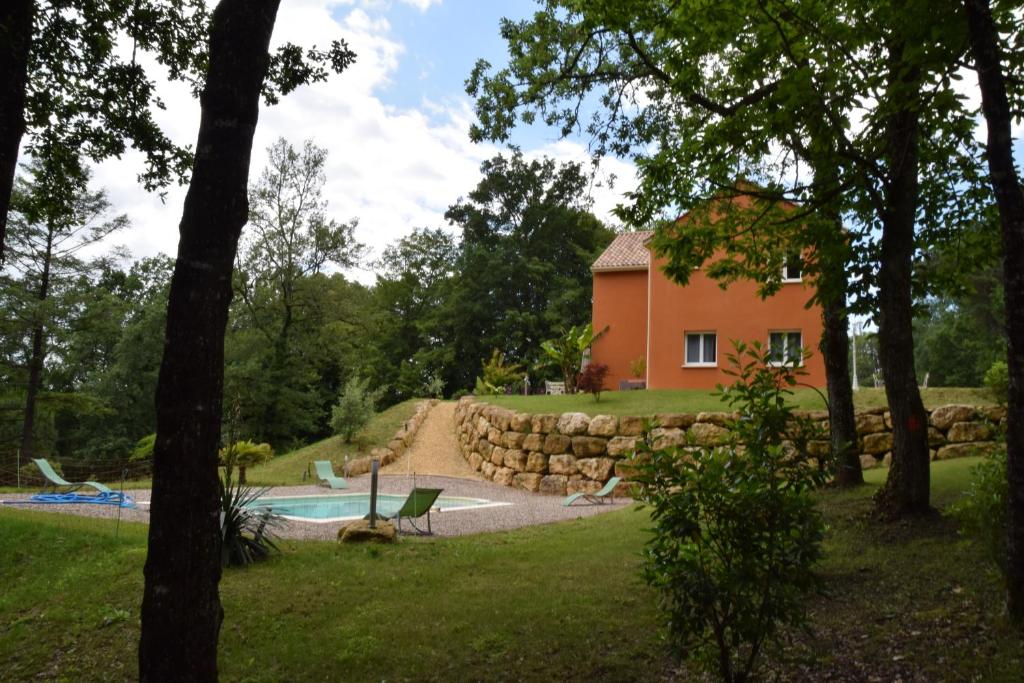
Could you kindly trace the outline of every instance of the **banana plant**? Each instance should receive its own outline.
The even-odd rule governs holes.
[[[575,393],[577,380],[586,350],[590,348],[592,344],[607,332],[608,326],[595,334],[591,322],[581,327],[573,326],[563,331],[558,338],[541,343],[541,348],[551,364],[556,365],[562,373],[567,393]]]

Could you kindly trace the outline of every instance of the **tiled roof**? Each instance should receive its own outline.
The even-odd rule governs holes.
[[[653,231],[638,231],[619,234],[591,266],[591,271],[614,270],[639,270],[646,269],[648,265],[649,255],[645,242],[653,235]]]

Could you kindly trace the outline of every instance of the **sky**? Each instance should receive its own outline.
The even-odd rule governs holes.
[[[467,133],[474,118],[471,101],[463,86],[477,59],[484,58],[497,67],[506,63],[505,45],[499,34],[499,18],[525,19],[537,5],[530,0],[282,0],[272,44],[326,45],[343,37],[358,56],[354,66],[322,83],[301,87],[273,107],[262,106],[254,142],[250,181],[257,179],[266,161],[266,147],[282,136],[298,147],[307,138],[327,150],[325,197],[328,217],[341,221],[359,219],[355,237],[379,256],[385,246],[420,227],[448,227],[443,215],[448,206],[469,193],[480,179],[480,162],[506,150],[503,146],[471,143]],[[142,164],[141,155],[132,152],[98,166],[94,175],[94,185],[105,188],[116,212],[127,214],[133,226],[102,246],[125,245],[134,258],[175,253],[185,187],[170,187],[163,201],[157,193],[146,193],[135,181]],[[159,67],[150,68],[167,109],[156,113],[158,122],[175,143],[194,146],[199,124],[199,106],[185,86],[159,78]],[[539,126],[517,129],[511,142],[519,146],[527,157],[550,156],[560,160],[589,161],[584,140],[559,140],[557,132]],[[634,166],[611,158],[604,163],[597,179],[615,175],[614,189],[599,181],[591,190],[595,215],[615,225],[611,212],[623,192],[636,186]],[[370,265],[346,274],[368,284],[375,279]]]

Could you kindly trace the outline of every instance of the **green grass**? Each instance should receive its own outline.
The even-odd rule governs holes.
[[[314,542],[286,542],[283,555],[250,569],[226,571],[221,585],[225,614],[219,657],[223,680],[619,680],[692,679],[692,671],[677,668],[666,651],[655,597],[639,579],[640,554],[649,521],[643,512],[627,509],[587,519],[508,532],[450,539],[407,539],[393,547],[356,547]],[[1003,621],[999,583],[977,546],[958,537],[950,521],[940,516],[886,525],[872,519],[870,497],[886,472],[872,469],[868,485],[853,492],[824,492],[820,505],[829,527],[821,571],[828,593],[812,600],[812,635],[793,634],[784,658],[772,655],[766,663],[782,680],[896,680],[1016,680],[1024,660],[1024,647]],[[123,523],[116,539],[114,522],[0,508],[0,538],[6,540],[0,563],[0,655],[6,680],[133,680],[145,544],[145,526]],[[960,494],[973,458],[933,464],[935,502],[946,505]]]
[[[422,399],[411,399],[393,406],[377,414],[351,444],[345,444],[340,437],[334,436],[272,459],[263,465],[247,470],[247,482],[256,485],[296,485],[305,483],[302,478],[308,467],[312,473],[311,462],[318,460],[330,460],[335,464],[335,473],[340,475],[340,468],[346,456],[350,459],[369,454],[371,449],[387,444],[401,425],[414,414],[416,405]]]
[[[482,396],[480,400],[517,411],[536,413],[584,412],[589,414],[626,415],[646,416],[658,413],[691,413],[726,410],[726,406],[711,391],[697,390],[642,390],[638,391],[611,391],[602,393],[598,402],[589,394],[550,396],[543,395],[529,396]],[[921,390],[925,406],[930,408],[955,403],[974,405],[986,405],[994,403],[983,388],[930,388]],[[887,406],[884,389],[865,388],[855,393],[856,408],[867,409]],[[797,408],[809,410],[822,410],[826,406],[820,394],[810,389],[799,389],[794,392],[791,403]]]

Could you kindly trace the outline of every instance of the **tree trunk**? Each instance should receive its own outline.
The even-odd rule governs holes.
[[[893,426],[892,463],[885,486],[879,492],[876,501],[880,510],[889,517],[923,513],[930,509],[930,462],[927,438],[927,419],[917,382],[914,362],[912,322],[912,259],[915,246],[915,224],[918,201],[918,151],[919,115],[912,100],[907,106],[897,108],[889,118],[887,147],[885,154],[889,175],[884,194],[885,208],[882,212],[881,262],[878,281],[879,329],[879,359]],[[907,74],[892,76],[902,80],[903,84],[919,88],[919,74],[916,69]],[[893,64],[900,64],[902,48],[893,49]],[[903,92],[896,96],[905,99]]]
[[[857,447],[857,439],[853,393],[850,379],[848,321],[846,305],[846,294],[848,287],[845,261],[824,261],[820,278],[828,281],[823,288],[827,298],[823,301],[823,334],[820,347],[825,366],[829,406],[829,416],[831,452],[836,464],[835,482],[839,486],[847,487],[862,484],[864,480]],[[837,221],[837,234],[842,240],[841,222]]]
[[[31,44],[35,5],[33,0],[6,0],[0,8],[0,93],[4,93],[0,99],[0,263],[4,262],[6,230],[9,207],[21,139],[25,130],[24,114],[27,77],[28,56]]]
[[[1003,274],[1008,348],[1009,388],[1006,442],[1009,516],[1007,580],[1009,614],[1018,627],[1024,627],[1024,198],[1012,155],[1011,112],[1006,92],[998,35],[987,0],[964,0],[970,35],[971,47],[976,65],[982,98],[982,106],[988,129],[987,152],[991,181],[1000,216],[1004,257]]]
[[[37,396],[40,385],[46,350],[44,336],[45,328],[41,310],[37,314],[32,333],[32,349],[29,364],[29,375],[26,390],[26,402],[24,411],[20,454],[23,459],[31,459],[34,455],[34,433]],[[54,235],[52,224],[47,226],[47,242],[37,299],[41,309],[48,297]]]
[[[151,510],[139,650],[139,674],[142,681],[213,681],[217,679],[217,643],[223,614],[217,590],[222,568],[218,465],[222,405],[224,336],[232,290],[231,276],[240,232],[248,217],[247,185],[253,136],[258,117],[259,97],[269,61],[268,48],[280,0],[221,0],[211,18],[209,71],[201,99],[202,113],[191,182],[184,206],[177,258],[169,295],[164,353],[156,395],[157,422]]]

